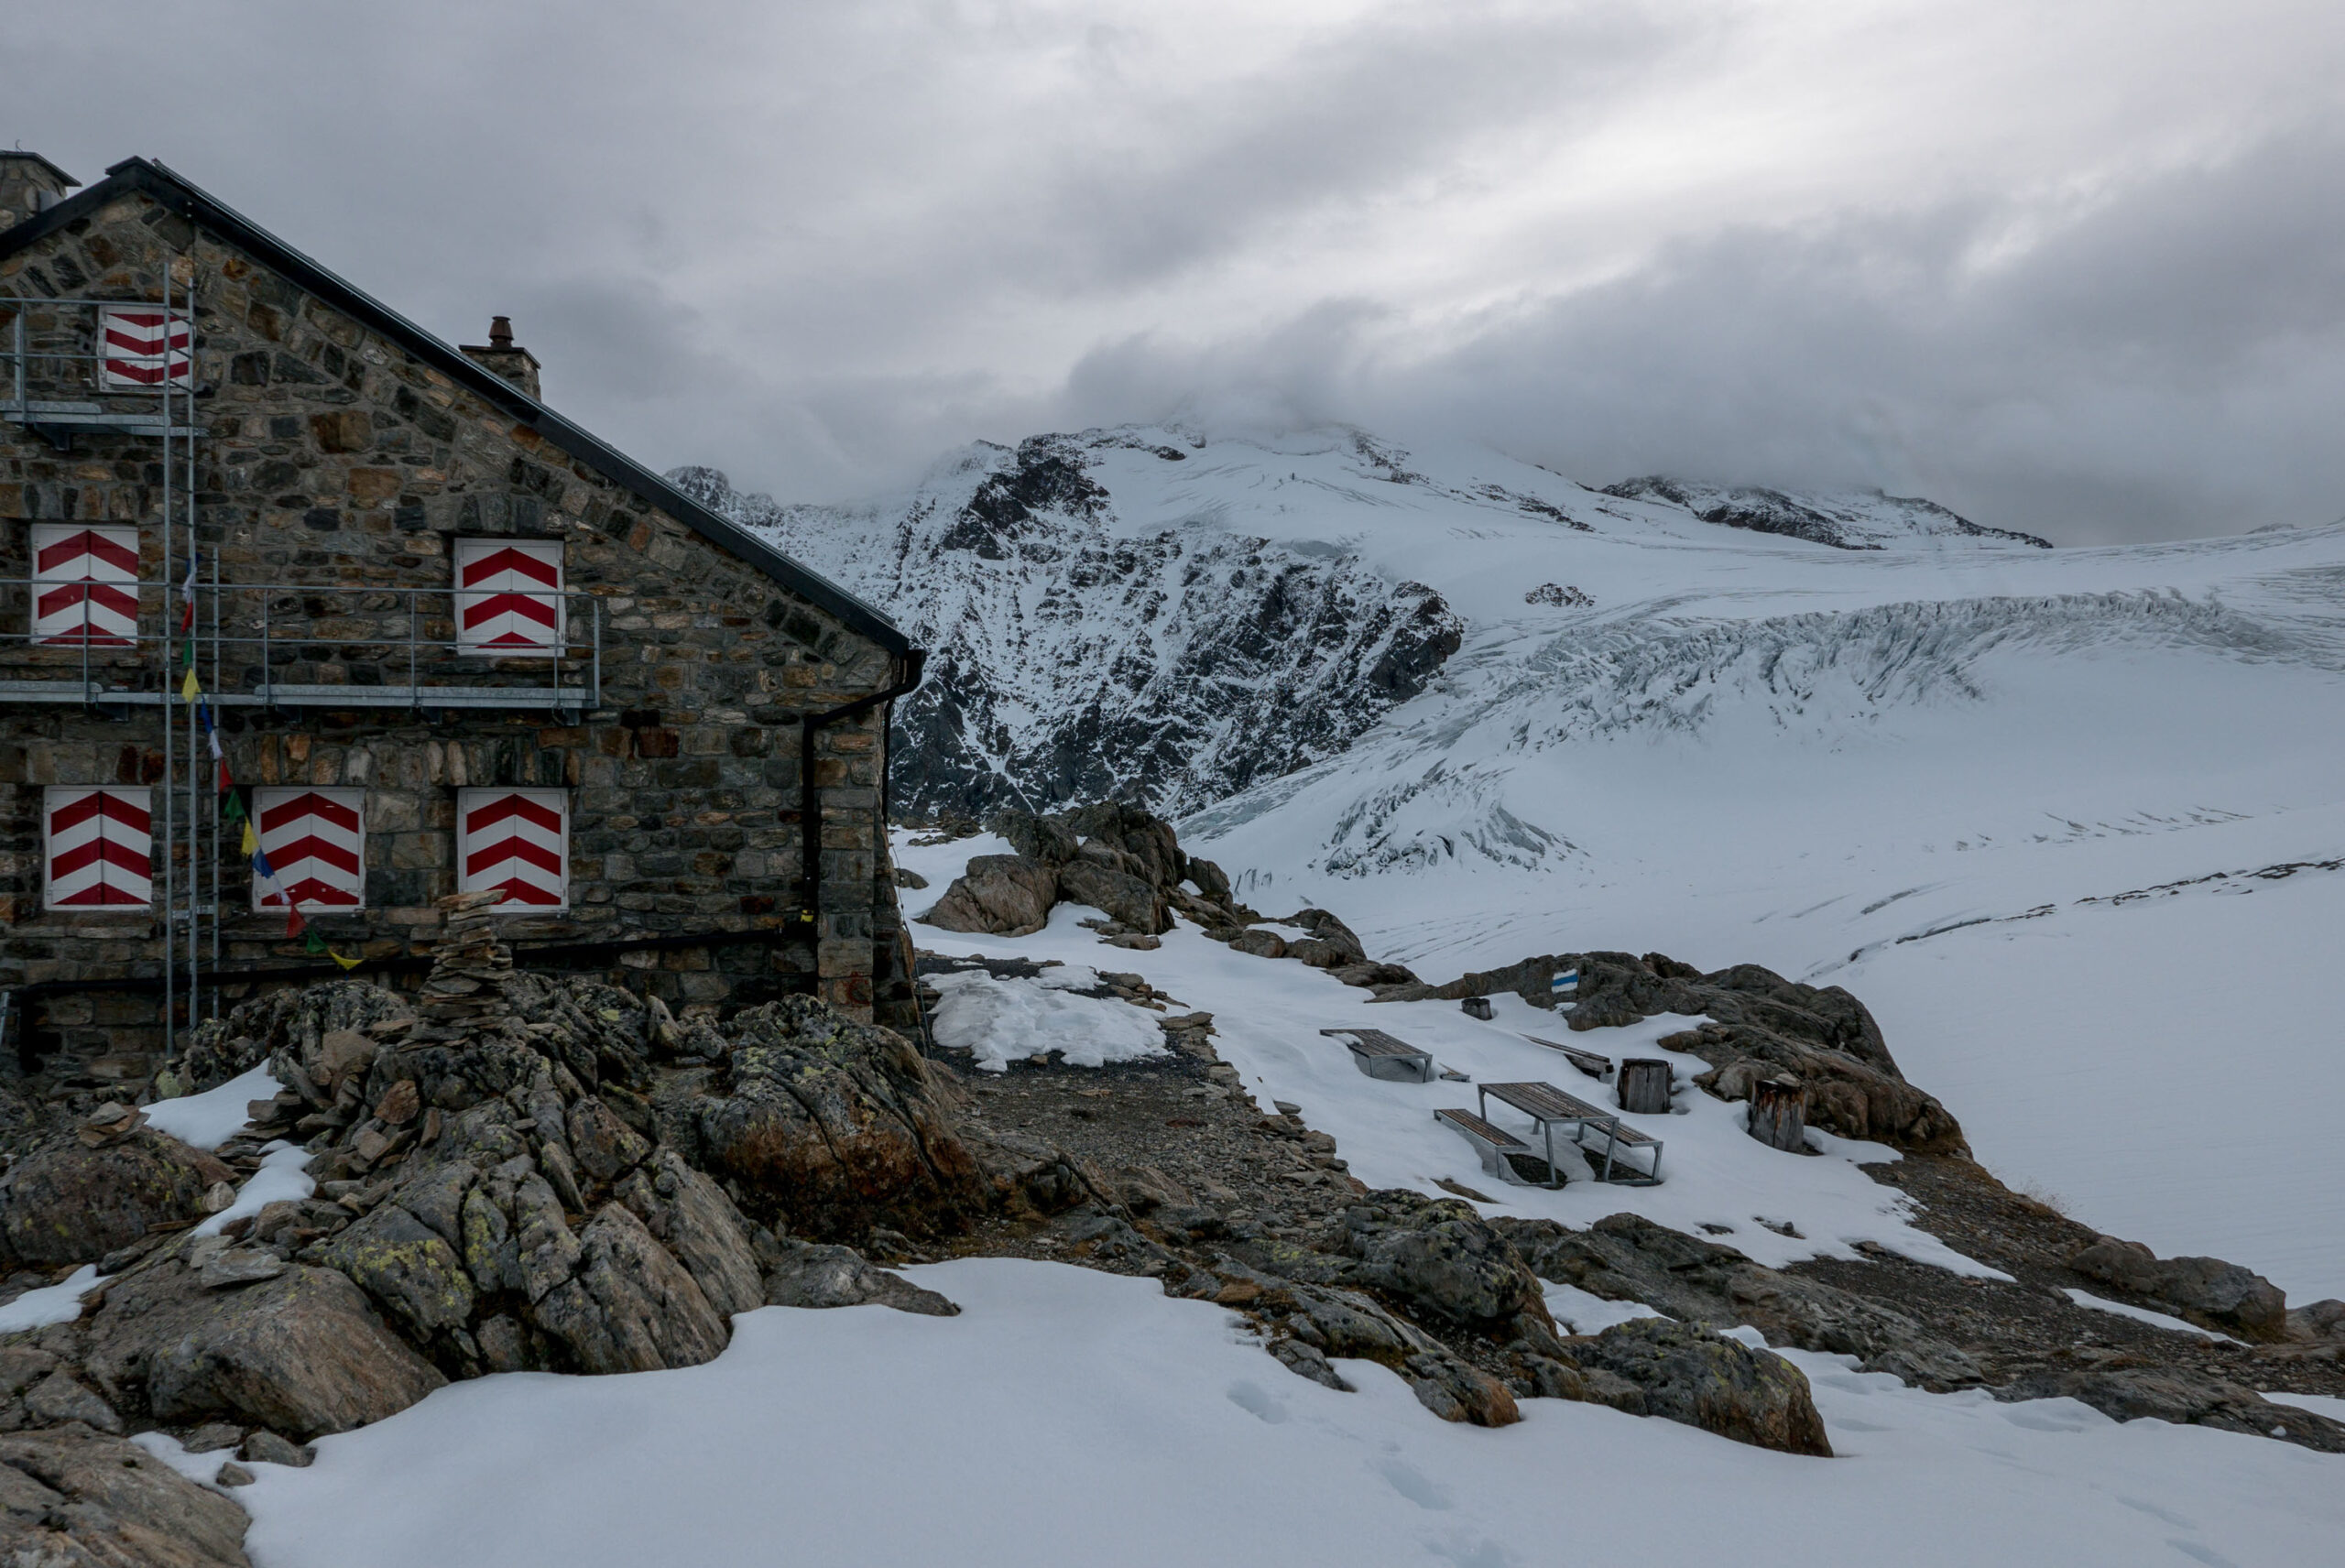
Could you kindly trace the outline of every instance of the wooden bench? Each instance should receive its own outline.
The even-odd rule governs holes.
[[[1610,1059],[1600,1054],[1564,1043],[1525,1034],[1522,1038],[1560,1053],[1578,1071],[1599,1081],[1609,1078],[1613,1073],[1613,1064]]]
[[[1546,1184],[1553,1169],[1541,1160],[1535,1149],[1499,1127],[1463,1108],[1445,1108],[1434,1111],[1434,1118],[1460,1134],[1475,1149],[1484,1171],[1508,1182],[1520,1185]]]
[[[1603,1160],[1599,1181],[1639,1185],[1658,1184],[1663,1142],[1621,1121],[1618,1112],[1587,1103],[1553,1085],[1541,1082],[1479,1083],[1477,1090],[1486,1116],[1489,1098],[1494,1097],[1532,1117],[1545,1140],[1551,1170],[1560,1176],[1553,1157],[1554,1130],[1562,1126],[1575,1143],[1593,1154],[1598,1147],[1591,1139],[1600,1136]],[[1618,1159],[1622,1149],[1649,1149],[1652,1160],[1643,1171]]]
[[[1435,1067],[1432,1054],[1374,1029],[1323,1029],[1319,1033],[1343,1041],[1351,1051],[1356,1066],[1369,1076],[1390,1081],[1425,1083],[1435,1077]]]

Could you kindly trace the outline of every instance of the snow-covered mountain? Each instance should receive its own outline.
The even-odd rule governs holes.
[[[1650,479],[1598,490],[1478,448],[1399,445],[1343,429],[1270,439],[1138,428],[969,449],[907,494],[863,509],[780,507],[694,475],[705,494],[915,626],[944,673],[907,747],[922,803],[1065,800],[1123,787],[1185,817],[1182,836],[1230,868],[1260,908],[1334,907],[1383,954],[1440,975],[1579,947],[1656,948],[1706,965],[1748,961],[1856,990],[1876,1009],[1909,1073],[1946,1097],[1994,1169],[2068,1198],[2093,1224],[2175,1250],[2242,1258],[2301,1295],[2345,1292],[2345,1219],[2312,1197],[2333,1184],[2326,1106],[2345,1098],[2345,1061],[2330,1049],[2324,936],[2345,923],[2345,524],[2143,547],[2056,550],[1893,496],[1766,493]],[[2275,1104],[2209,1092],[2214,1063],[2299,1088]],[[2254,1176],[2212,1171],[2184,1149],[2255,1149]]]
[[[1134,506],[1120,469],[1180,475],[1205,459],[1203,443],[1168,433],[1114,432],[1080,437],[1037,436],[1014,450],[979,443],[942,465],[911,495],[862,509],[780,506],[763,495],[740,495],[714,470],[687,468],[671,475],[688,490],[891,611],[930,652],[927,681],[901,708],[895,791],[906,811],[978,812],[1003,802],[1041,809],[1115,796],[1140,799],[1167,811],[1192,808],[1338,753],[1394,703],[1414,695],[1457,646],[1462,625],[1435,592],[1416,582],[1389,580],[1337,548],[1283,545],[1224,525],[1225,512]]]
[[[1947,536],[2001,539],[2050,550],[2050,542],[2024,533],[1983,528],[1927,499],[1891,496],[1881,491],[1805,493],[1798,495],[1763,487],[1724,486],[1653,475],[1607,485],[1604,493],[1626,498],[1656,500],[1685,508],[1706,522],[1811,540],[1842,549],[1871,550],[1888,548],[1917,537]]]
[[[1646,478],[1600,493],[1488,452],[1424,456],[1348,428],[1272,440],[1221,438],[1168,426],[1035,436],[1014,449],[980,442],[950,456],[911,492],[857,507],[782,506],[765,494],[740,494],[714,469],[683,468],[670,475],[692,494],[888,608],[932,651],[928,682],[903,708],[898,797],[910,811],[980,811],[1004,801],[1040,808],[1123,794],[1170,812],[1190,810],[1338,754],[1395,703],[1414,696],[1459,646],[1464,626],[1438,590],[1375,559],[1369,541],[1397,531],[1425,539],[1583,534],[1697,541],[1729,528],[1855,550],[1917,545],[2043,545],[2040,539],[1981,528],[1928,502],[1869,494],[1799,495]],[[1585,588],[1560,581],[1522,584],[1526,603],[1569,610],[1592,607]]]

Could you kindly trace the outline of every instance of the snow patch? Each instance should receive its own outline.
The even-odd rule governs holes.
[[[209,1091],[177,1098],[155,1102],[143,1107],[149,1125],[195,1149],[212,1149],[249,1125],[248,1103],[274,1096],[281,1087],[264,1064]]]
[[[931,1029],[940,1047],[972,1052],[979,1068],[1005,1072],[1010,1062],[1053,1051],[1062,1052],[1067,1064],[1089,1067],[1164,1054],[1168,1051],[1155,1014],[1118,998],[1085,996],[1075,992],[1100,985],[1096,970],[1072,964],[1045,970],[1038,978],[996,978],[980,970],[933,975],[927,980],[941,995]]]

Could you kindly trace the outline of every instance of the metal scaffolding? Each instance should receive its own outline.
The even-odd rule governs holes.
[[[205,559],[198,534],[198,298],[180,257],[166,267],[162,300],[0,296],[7,321],[0,358],[0,415],[70,452],[77,437],[152,439],[161,446],[156,516],[138,526],[160,525],[160,578],[115,583],[136,597],[136,628],[126,637],[92,637],[85,615],[76,662],[11,659],[27,667],[0,681],[0,705],[28,702],[156,711],[162,761],[159,810],[154,811],[154,905],[163,916],[163,1026],[166,1058],[177,1057],[180,1026],[196,1024],[206,970],[223,967],[223,818],[202,736],[180,688],[189,668],[214,708],[540,709],[571,717],[600,704],[603,607],[595,595],[557,591],[555,643],[533,658],[485,657],[453,635],[457,590],[223,581],[216,554]],[[110,312],[136,308],[162,314],[161,367],[151,386],[124,386],[115,368],[128,362],[104,342]],[[0,648],[39,645],[30,611],[43,583],[37,570],[0,587],[24,590],[26,626],[0,633]],[[289,664],[333,679],[279,681],[277,671]],[[211,1012],[220,1011],[219,985],[212,985]],[[110,656],[93,664],[93,646]]]

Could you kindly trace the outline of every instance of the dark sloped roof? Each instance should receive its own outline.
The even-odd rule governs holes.
[[[547,407],[158,163],[135,157],[109,168],[107,178],[23,223],[0,232],[0,257],[7,256],[90,214],[126,191],[139,191],[262,262],[294,283],[405,348],[414,356],[506,412],[564,452],[675,517],[709,541],[751,563],[788,589],[834,615],[855,630],[900,655],[911,649],[908,637],[885,614],[727,519]]]

